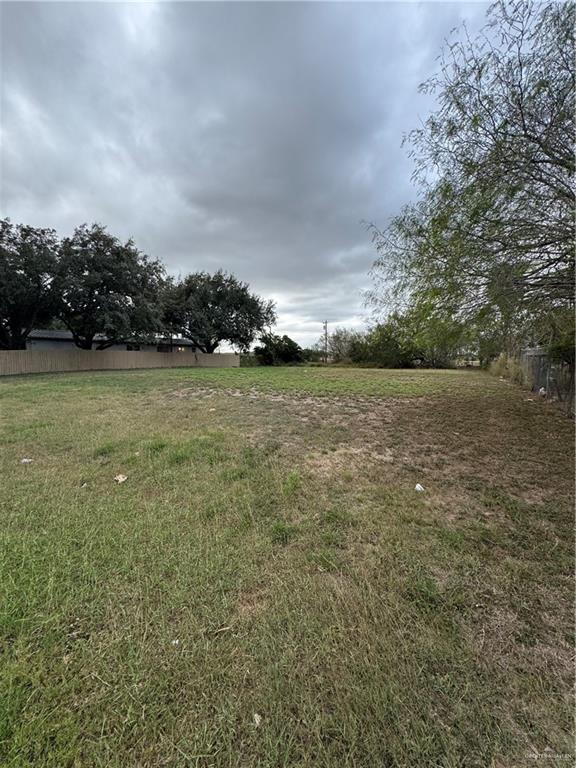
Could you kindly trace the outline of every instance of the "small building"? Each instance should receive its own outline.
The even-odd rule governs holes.
[[[189,339],[170,337],[157,337],[153,342],[143,343],[129,342],[114,344],[106,348],[113,351],[154,351],[164,353],[174,352],[185,353],[195,352],[196,347]],[[72,333],[67,330],[53,330],[35,329],[28,335],[26,348],[30,350],[69,350],[78,349],[74,343]],[[103,335],[97,334],[93,340],[96,346],[100,340],[106,339]]]

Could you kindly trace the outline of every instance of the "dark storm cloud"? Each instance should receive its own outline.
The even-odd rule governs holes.
[[[483,21],[484,4],[416,3],[1,3],[1,210],[15,220],[51,227],[66,235],[80,222],[99,220],[121,237],[133,236],[140,248],[163,259],[173,273],[224,267],[251,283],[257,291],[278,301],[280,328],[306,344],[317,339],[323,318],[337,324],[358,323],[363,312],[361,295],[374,254],[362,220],[384,221],[412,196],[411,166],[400,146],[403,133],[416,126],[431,106],[430,98],[417,94],[418,84],[433,72],[441,41],[465,18],[473,30]]]

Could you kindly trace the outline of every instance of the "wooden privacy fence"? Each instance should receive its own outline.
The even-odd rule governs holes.
[[[123,351],[100,350],[78,350],[61,351],[55,350],[30,350],[0,351],[0,376],[34,373],[137,369],[159,368],[204,367],[224,368],[238,367],[240,363],[240,356],[233,353],[211,354],[189,352]]]

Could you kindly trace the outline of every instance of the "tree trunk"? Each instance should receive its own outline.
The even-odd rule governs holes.
[[[25,350],[27,347],[26,342],[28,333],[20,330],[15,332],[11,330],[10,326],[0,331],[0,349],[11,350]]]
[[[10,349],[15,350],[26,350],[27,346],[26,341],[26,336],[16,335],[18,336],[12,336]]]
[[[93,336],[87,337],[82,338],[78,337],[74,337],[74,342],[79,349],[87,350],[91,350],[93,342]]]
[[[96,351],[100,350],[101,351],[106,349],[114,345],[114,344],[121,343],[117,340],[108,340],[100,342],[96,347]]]

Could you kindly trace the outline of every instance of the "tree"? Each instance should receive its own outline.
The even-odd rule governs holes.
[[[269,333],[264,333],[260,338],[260,345],[255,347],[254,352],[255,355],[261,365],[285,365],[302,363],[304,361],[303,350],[296,342],[286,335],[280,336]]]
[[[316,347],[302,348],[302,354],[303,362],[310,363],[319,363],[324,361],[324,355],[322,350],[320,350]]]
[[[443,51],[440,73],[422,87],[438,96],[439,109],[409,139],[418,164],[421,195],[416,204],[407,207],[382,231],[372,229],[379,254],[373,270],[377,283],[373,298],[378,303],[424,303],[435,313],[449,311],[460,321],[476,325],[488,321],[503,329],[506,347],[512,346],[528,335],[546,336],[559,326],[554,317],[573,307],[575,230],[573,212],[576,199],[574,180],[574,104],[575,82],[574,53],[574,3],[501,2],[490,7],[488,25],[476,40],[466,35]],[[392,295],[382,288],[392,286]]]
[[[393,368],[412,368],[415,361],[419,356],[410,335],[403,326],[400,315],[392,315],[384,322],[376,325],[367,333],[363,353],[367,361],[380,367]]]
[[[104,349],[116,343],[144,338],[157,332],[161,326],[160,294],[164,279],[164,270],[160,262],[151,259],[139,251],[131,239],[124,244],[99,224],[88,225],[84,224],[76,229],[73,236],[62,241],[59,266],[54,283],[54,291],[57,297],[59,316],[72,334],[75,344],[82,349],[91,349],[96,339],[96,349]]]
[[[49,321],[52,313],[52,296],[51,285],[56,266],[58,242],[54,230],[38,228],[20,224],[14,225],[7,218],[0,221],[0,349],[26,349],[26,338],[37,323]]]
[[[275,322],[274,304],[251,293],[247,284],[240,281],[234,276],[220,270],[212,275],[205,272],[198,272],[189,275],[169,288],[166,302],[165,321],[172,330],[191,340],[201,352],[212,353],[223,340],[244,350],[248,349],[257,334],[263,332]]]
[[[421,366],[436,368],[451,367],[461,351],[469,352],[474,345],[475,338],[473,330],[463,323],[454,318],[450,312],[439,312],[437,308],[420,302],[403,314],[395,313],[390,318],[396,330],[395,334],[405,349],[411,350],[412,361]]]
[[[362,343],[364,336],[360,331],[338,327],[333,332],[329,334],[327,343],[329,355],[333,361],[337,362],[351,360],[358,355],[358,346]]]
[[[329,344],[332,358],[336,361],[348,361],[359,364],[393,368],[409,368],[415,366],[436,367],[450,367],[463,349],[469,350],[473,334],[462,324],[452,318],[431,314],[429,308],[424,306],[415,306],[405,313],[395,312],[389,314],[386,319],[376,324],[364,332],[352,329],[338,328],[330,335]]]

